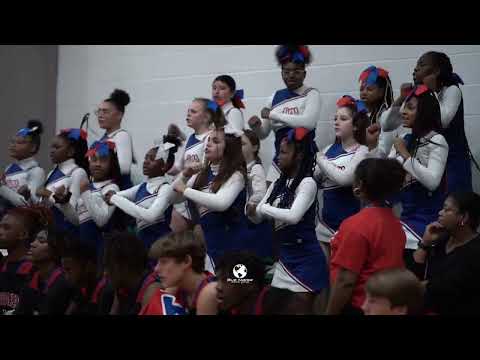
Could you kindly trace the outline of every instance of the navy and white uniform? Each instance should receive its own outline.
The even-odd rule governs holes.
[[[262,165],[252,160],[247,166],[247,196],[246,205],[251,204],[256,207],[263,198],[267,190],[266,183],[266,176]],[[259,224],[254,223],[247,218],[248,222],[247,221],[248,230],[253,238],[256,239],[256,254],[262,258],[273,258],[273,228],[271,223],[265,220]]]
[[[392,106],[390,108],[380,112],[377,117],[377,121],[381,128],[377,148],[372,150],[370,156],[385,158],[388,157],[392,149],[395,138],[402,137],[411,132],[411,130],[403,127],[403,122],[401,114],[401,106]]]
[[[441,112],[441,119],[443,130],[442,134],[445,138],[448,144],[449,148],[447,163],[447,190],[449,194],[456,191],[472,191],[472,176],[470,154],[467,138],[465,133],[464,114],[464,107],[462,93],[458,85],[454,85],[447,87],[443,87],[438,94],[438,98]]]
[[[60,205],[61,209],[68,221],[79,227],[79,232],[81,240],[88,242],[97,249],[97,254],[102,255],[104,244],[103,233],[108,232],[112,226],[111,221],[115,210],[115,206],[109,206],[103,199],[106,194],[110,191],[118,192],[120,187],[111,180],[107,180],[100,182],[92,182],[89,189],[80,195],[75,208],[72,207],[71,204]]]
[[[172,199],[173,191],[171,186],[163,175],[159,177],[152,178],[141,184],[127,190],[119,192],[112,196],[110,202],[132,217],[136,218],[138,236],[144,243],[147,250],[155,241],[171,232],[170,225],[172,206]]]
[[[287,89],[279,90],[269,98],[266,107],[271,110],[269,119],[262,119],[262,126],[255,130],[260,139],[265,139],[269,134],[272,129],[275,134],[275,153],[272,164],[268,171],[267,178],[267,182],[273,182],[278,179],[281,173],[277,163],[281,141],[292,128],[304,127],[312,131],[308,134],[314,141],[316,126],[320,116],[322,103],[319,91],[317,89],[308,87],[304,85],[293,91]]]
[[[117,155],[120,167],[122,177],[120,185],[120,189],[123,190],[130,188],[133,186],[131,175],[132,164],[136,162],[134,151],[133,144],[130,134],[126,130],[122,129],[119,129],[109,134],[105,134],[100,140],[101,141],[109,140],[114,142],[116,146]]]
[[[244,116],[242,110],[235,107],[231,101],[230,101],[226,103],[221,107],[227,121],[231,126],[237,130],[241,131],[244,130],[245,124],[244,120]]]
[[[448,144],[443,136],[432,131],[420,140],[416,154],[405,161],[393,150],[391,156],[396,158],[399,162],[403,163],[403,167],[407,173],[404,186],[399,196],[402,207],[401,221],[407,237],[406,248],[415,250],[418,246],[418,241],[422,239],[426,226],[436,220],[445,200],[446,190],[442,180],[444,179],[448,153]],[[412,135],[409,134],[404,137],[407,146],[412,139]]]
[[[32,157],[28,158],[9,165],[5,171],[5,185],[0,185],[0,197],[8,201],[12,205],[16,207],[21,206],[25,206],[32,202],[37,203],[38,199],[35,192],[45,183],[45,171],[41,168],[36,160]],[[31,195],[31,201],[26,201],[22,195],[18,194],[18,190],[25,185],[29,188]]]
[[[71,194],[69,203],[74,210],[77,206],[77,202],[80,196],[80,183],[84,180],[88,181],[88,177],[86,171],[75,163],[74,159],[70,159],[56,166],[48,175],[45,185],[46,189],[52,192],[51,196],[46,201],[46,205],[52,206],[52,209],[56,226],[61,231],[73,231],[78,233],[78,228],[67,219],[62,211],[63,205],[55,203],[54,195],[55,189],[64,186]]]
[[[196,205],[200,218],[200,223],[205,237],[207,248],[206,270],[213,272],[215,264],[222,255],[229,251],[237,251],[246,250],[255,251],[255,240],[247,230],[247,219],[244,213],[246,199],[245,182],[244,176],[238,171],[233,174],[220,188],[216,193],[211,193],[211,186],[213,181],[218,174],[219,165],[210,165],[208,175],[207,185],[202,190],[196,190],[192,188],[198,175],[195,175],[188,180],[186,189],[183,194],[185,198],[191,201]],[[183,200],[181,196],[177,193],[175,202]],[[187,180],[181,175],[183,181]]]
[[[266,203],[276,183],[271,184],[265,196],[257,207],[255,220],[260,221],[266,218],[274,219],[275,234],[275,240],[280,243],[280,258],[276,264],[272,282],[272,287],[287,289],[293,292],[306,292],[317,293],[328,286],[328,269],[325,256],[315,235],[315,199],[317,195],[317,185],[313,177],[305,177],[295,191],[295,196],[290,208],[278,208],[280,197],[274,200],[272,206]],[[287,180],[287,187],[291,184],[293,179]]]
[[[185,166],[191,162],[198,162],[203,163],[204,159],[204,155],[205,149],[210,131],[208,131],[200,135],[191,134],[187,140],[185,145],[185,149],[180,161],[177,165],[178,168],[181,172],[185,167]],[[182,202],[174,205],[174,209],[186,219],[191,219],[192,217],[188,209],[187,202]]]
[[[337,142],[325,148],[323,154],[317,153],[317,163],[314,176],[320,184],[320,189],[323,190],[323,202],[322,217],[316,229],[318,241],[330,243],[331,238],[338,229],[343,220],[357,213],[360,209],[360,202],[353,194],[352,186],[354,179],[354,173],[357,166],[367,156],[368,150],[366,146],[357,144],[347,152],[342,146],[342,144]]]

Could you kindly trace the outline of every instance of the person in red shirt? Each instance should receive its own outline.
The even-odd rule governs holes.
[[[375,273],[384,269],[404,267],[403,256],[406,241],[406,237],[400,222],[395,216],[391,208],[386,204],[386,200],[396,192],[400,190],[404,180],[405,174],[401,164],[391,159],[365,159],[358,166],[355,171],[353,190],[355,195],[360,198],[364,206],[360,212],[344,221],[335,235],[331,243],[332,252],[330,266],[331,292],[326,312],[330,315],[343,314],[362,314],[361,307],[365,300],[365,283]]]

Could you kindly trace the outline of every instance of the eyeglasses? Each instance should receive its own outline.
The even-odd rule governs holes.
[[[296,76],[300,76],[304,74],[305,72],[305,70],[282,70],[282,75],[285,76],[289,76],[291,74]]]
[[[95,110],[94,114],[97,116],[101,115],[100,114],[104,115],[108,115],[111,114],[111,110],[105,109],[98,109],[96,110]]]

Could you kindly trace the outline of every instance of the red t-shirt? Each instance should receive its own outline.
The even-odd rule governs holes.
[[[404,267],[403,255],[406,242],[406,237],[400,222],[395,216],[390,208],[372,207],[363,209],[358,213],[345,220],[341,225],[331,242],[330,280],[332,285],[335,282],[339,269],[343,268],[358,274],[357,283],[353,292],[351,305],[360,309],[365,299],[364,286],[369,277],[378,271],[390,268]]]

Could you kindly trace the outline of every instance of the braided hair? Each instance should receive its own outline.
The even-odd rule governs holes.
[[[450,58],[444,53],[440,52],[430,51],[423,55],[429,57],[432,62],[432,65],[439,70],[439,74],[437,78],[438,83],[442,87],[446,86],[447,87],[454,85],[464,84],[462,79],[455,73],[453,71],[453,67]]]
[[[279,179],[275,183],[272,191],[267,201],[268,204],[272,205],[275,200],[280,197],[280,201],[277,207],[280,208],[288,208],[293,204],[296,189],[304,178],[309,177],[313,177],[314,170],[316,165],[316,145],[313,138],[307,132],[300,141],[296,139],[295,133],[307,129],[300,128],[290,130],[288,137],[287,135],[283,140],[284,141],[295,146],[295,155],[298,154],[303,153],[304,157],[300,164],[299,169],[293,180],[289,186],[287,185],[289,178],[285,173],[282,173]],[[315,195],[315,202],[317,208],[317,200]]]

